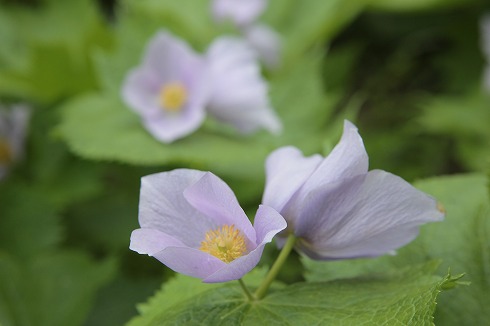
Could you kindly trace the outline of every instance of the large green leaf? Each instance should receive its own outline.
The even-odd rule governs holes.
[[[266,155],[277,146],[289,144],[298,146],[309,152],[318,151],[323,141],[321,137],[326,122],[330,117],[337,96],[326,97],[323,92],[319,70],[321,57],[315,53],[307,56],[289,72],[275,78],[271,83],[271,95],[273,104],[283,121],[284,131],[281,136],[274,136],[262,131],[249,137],[236,134],[213,121],[209,121],[195,133],[172,144],[163,144],[155,140],[143,127],[138,116],[128,109],[114,93],[91,94],[75,99],[62,108],[63,117],[59,132],[74,152],[84,157],[92,159],[116,160],[133,164],[148,165],[179,164],[204,169],[209,169],[220,175],[238,175],[246,179],[259,180],[263,174],[263,166]]]
[[[437,272],[442,275],[450,268],[455,274],[466,273],[464,280],[472,282],[470,286],[460,288],[456,291],[445,294],[438,303],[436,322],[442,325],[482,325],[487,323],[490,318],[487,307],[490,304],[488,294],[490,290],[488,262],[490,251],[490,214],[489,201],[486,187],[487,181],[483,175],[460,175],[456,176],[440,177],[420,181],[414,184],[422,190],[436,197],[445,207],[447,214],[445,221],[422,226],[420,235],[414,242],[399,250],[397,256],[386,256],[375,259],[365,259],[345,261],[323,262],[316,262],[306,259],[302,260],[309,271],[306,276],[310,281],[329,280],[354,276],[367,273],[375,274],[383,271],[423,262],[432,259],[441,259],[442,263]]]
[[[455,285],[451,277],[442,278],[431,275],[436,265],[432,263],[400,272],[395,272],[372,278],[361,278],[328,282],[299,283],[274,290],[262,300],[253,302],[247,300],[237,283],[228,283],[224,285],[211,285],[180,282],[154,297],[142,312],[142,316],[133,320],[129,325],[134,326],[183,324],[188,325],[302,325],[320,324],[324,325],[399,324],[426,325],[431,324],[437,296],[442,288]]]
[[[31,260],[25,261],[20,261],[4,254],[0,254],[0,325],[5,326],[29,326],[34,325],[49,326],[82,325],[91,306],[95,292],[101,285],[105,283],[114,271],[114,264],[110,261],[106,261],[101,264],[96,263],[80,252],[62,252],[64,253],[42,254],[37,256]]]

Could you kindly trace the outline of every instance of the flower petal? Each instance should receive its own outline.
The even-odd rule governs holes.
[[[358,175],[367,173],[368,169],[368,157],[364,147],[362,139],[359,134],[357,128],[350,122],[345,119],[343,134],[339,142],[308,179],[303,186],[302,190],[303,194],[297,199],[301,201],[308,194],[311,189],[319,188],[326,184]]]
[[[184,112],[170,113],[161,112],[154,116],[148,115],[143,116],[143,123],[147,130],[158,140],[162,142],[169,143],[181,138],[193,132],[199,128],[205,117],[204,106],[198,106],[194,107],[186,107]]]
[[[125,80],[123,85],[121,94],[124,100],[128,105],[129,108],[141,115],[147,114],[154,115],[160,113],[162,109],[159,106],[156,100],[159,90],[162,85],[161,81],[156,74],[148,69],[144,69],[139,67],[130,71]]]
[[[387,172],[378,170],[373,170],[368,173],[356,198],[352,198],[356,203],[343,218],[342,226],[337,228],[336,233],[332,235],[326,224],[322,230],[315,230],[313,236],[308,240],[313,251],[326,259],[333,258],[344,258],[374,256],[392,251],[408,243],[416,237],[419,225],[429,222],[441,221],[445,214],[438,209],[436,201],[431,197],[413,187],[401,178]]]
[[[257,237],[257,244],[262,245],[271,242],[274,236],[278,233],[286,228],[287,224],[285,220],[276,210],[271,207],[264,205],[260,205],[255,217],[254,222],[254,227],[256,231]]]
[[[188,66],[198,65],[201,60],[198,54],[194,52],[192,48],[185,42],[178,38],[174,37],[171,33],[161,30],[149,41],[143,62],[143,68],[153,71],[159,76],[161,84],[177,81],[182,81],[182,73],[191,71]]]
[[[277,68],[280,62],[281,40],[279,34],[273,30],[269,27],[263,24],[257,24],[246,27],[244,30],[244,35],[248,42],[257,52],[260,58],[260,59],[267,68],[272,69]]]
[[[306,181],[322,161],[321,155],[315,155],[308,157],[304,157],[302,153],[296,148],[292,147],[283,147],[274,151],[267,157],[266,164],[266,183],[262,202],[280,212],[297,191]],[[285,218],[289,221],[289,217]]]
[[[269,103],[267,85],[261,74],[254,50],[244,41],[236,38],[228,37],[220,37],[209,47],[207,54],[207,59],[212,80],[212,85],[208,108],[209,113],[222,121],[232,124],[241,132],[248,133],[262,127],[274,133],[280,132],[282,128],[280,121]]]
[[[244,211],[240,206],[233,192],[226,183],[212,173],[207,172],[195,183],[185,189],[183,194],[186,199],[193,207],[206,215],[218,225],[235,225],[255,246],[256,240],[256,233]]]
[[[206,232],[218,226],[215,222],[197,210],[187,202],[183,195],[184,189],[193,184],[205,175],[205,172],[186,169],[178,169],[172,171],[155,174],[143,177],[141,183],[139,211],[139,221],[141,228],[148,228],[155,229],[170,235],[191,247],[198,247]]]
[[[214,0],[212,4],[212,11],[214,19],[219,22],[230,20],[234,22],[237,26],[247,25],[256,19],[264,10],[267,4],[265,0]]]
[[[257,233],[257,240],[258,244],[256,248],[246,255],[239,258],[231,262],[203,280],[203,282],[209,283],[222,282],[239,279],[240,278],[254,268],[260,260],[264,248],[267,243],[271,242],[273,237],[279,232],[286,228],[286,223],[283,217],[275,210],[267,206],[260,205],[255,218],[255,222],[254,226]]]
[[[185,245],[179,240],[172,237],[165,233],[155,229],[149,229],[143,228],[134,230],[131,235],[130,249],[135,251],[141,254],[147,254],[151,256],[170,246],[175,247],[185,247]]]
[[[197,249],[181,247],[169,247],[153,255],[156,258],[161,262],[176,272],[190,276],[204,279],[227,265],[226,263],[211,255]]]

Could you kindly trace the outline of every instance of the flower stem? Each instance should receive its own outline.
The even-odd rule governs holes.
[[[249,301],[255,301],[256,299],[252,293],[250,292],[245,284],[242,279],[238,279],[238,281],[242,289],[247,297]]]
[[[276,277],[279,271],[289,255],[293,248],[296,241],[296,237],[291,233],[288,237],[286,242],[279,255],[266,276],[266,277],[255,293],[256,300],[262,299],[265,295],[270,286]]]

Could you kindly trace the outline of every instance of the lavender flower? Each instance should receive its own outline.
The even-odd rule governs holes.
[[[185,43],[166,32],[161,31],[149,42],[142,64],[130,72],[123,85],[122,94],[123,98],[130,108],[140,115],[144,126],[157,140],[168,143],[192,133],[201,125],[205,117],[205,106],[207,98],[206,73],[204,60],[198,55]]]
[[[417,235],[420,224],[442,220],[444,216],[443,208],[432,198],[415,188],[399,177],[381,170],[368,171],[368,157],[356,128],[352,123],[345,121],[343,134],[339,143],[326,158],[316,155],[305,158],[298,149],[291,147],[283,147],[270,154],[266,163],[266,171],[267,177],[263,203],[272,207],[282,214],[288,222],[287,230],[279,234],[278,243],[282,246],[288,233],[292,233],[297,237],[296,248],[313,259],[341,259],[361,257],[372,257],[388,253],[412,241]]]
[[[256,23],[256,21],[263,12],[267,6],[267,0],[214,0],[212,3],[212,13],[215,21],[220,22],[231,21],[236,26],[263,63],[268,68],[273,69],[278,67],[280,58],[281,40],[279,34],[266,25]]]
[[[262,127],[273,133],[279,133],[282,127],[269,102],[267,84],[261,76],[260,70],[254,51],[244,42],[239,39],[230,37],[221,37],[212,43],[206,54],[208,67],[213,80],[208,107],[208,112],[220,120],[234,125],[238,130],[247,133]]]
[[[5,177],[11,164],[21,159],[24,151],[24,143],[29,115],[29,111],[24,105],[14,105],[10,110],[0,107],[0,180]]]
[[[246,26],[252,23],[262,14],[265,9],[267,4],[267,0],[214,0],[212,3],[212,13],[215,20],[219,22],[231,21],[238,26]]]
[[[153,256],[176,272],[199,278],[208,283],[221,282],[238,279],[255,267],[259,261],[266,243],[270,242],[275,234],[287,227],[284,219],[273,209],[263,205],[258,208],[253,227],[238,202],[231,189],[213,173],[184,169],[170,171],[143,177],[140,196],[139,221],[141,228],[133,231],[129,248],[141,254]]]

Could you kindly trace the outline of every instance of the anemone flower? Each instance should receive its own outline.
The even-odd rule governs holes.
[[[207,62],[212,81],[207,111],[219,120],[233,125],[240,131],[247,133],[254,131],[259,128],[263,128],[273,133],[279,133],[282,127],[280,122],[269,102],[267,83],[262,77],[255,53],[248,44],[240,39],[231,37],[220,37],[211,44],[206,54]]]
[[[341,140],[328,156],[324,158],[319,155],[304,157],[300,151],[293,147],[283,147],[271,153],[266,162],[266,182],[263,203],[275,209],[282,214],[288,223],[287,229],[278,235],[278,243],[281,247],[289,234],[296,236],[296,249],[314,259],[326,260],[365,257],[373,257],[392,252],[416,238],[420,225],[428,222],[441,221],[444,216],[443,208],[433,198],[418,190],[399,177],[381,170],[368,171],[368,157],[357,129],[352,123],[345,121],[343,134]]]
[[[272,208],[263,205],[258,208],[253,227],[240,206],[232,190],[220,179],[212,173],[186,169],[179,169],[165,172],[143,177],[140,194],[139,221],[141,228],[133,231],[131,235],[130,249],[142,254],[147,254],[154,257],[167,266],[177,272],[201,279],[208,283],[222,282],[239,279],[256,266],[259,261],[266,243],[270,242],[275,235],[286,227],[284,219]]]
[[[205,65],[203,58],[197,54],[183,41],[164,31],[160,31],[149,42],[141,65],[130,72],[124,82],[122,90],[122,96],[127,105],[141,117],[143,126],[158,140],[167,144],[194,132],[202,123],[205,117],[205,106],[207,99],[207,81]]]

